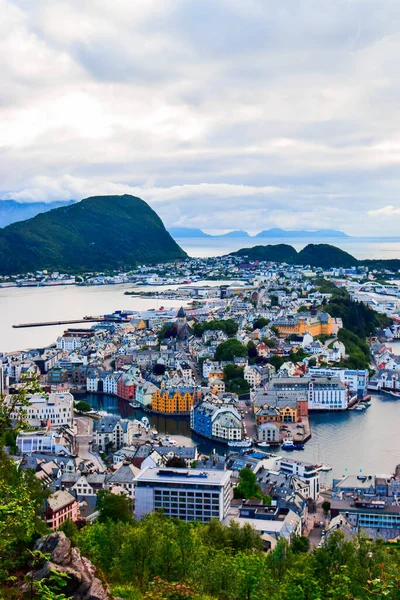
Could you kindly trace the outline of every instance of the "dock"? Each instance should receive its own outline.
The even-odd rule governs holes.
[[[16,328],[23,328],[42,327],[46,326],[67,325],[78,324],[82,323],[93,322],[101,322],[106,320],[102,317],[89,317],[87,318],[68,320],[53,321],[43,322],[29,323],[15,324],[11,327]]]

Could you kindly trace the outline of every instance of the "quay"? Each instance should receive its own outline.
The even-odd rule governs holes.
[[[16,328],[23,328],[40,327],[47,326],[64,325],[77,324],[89,322],[101,322],[106,320],[102,317],[87,317],[87,318],[68,320],[55,321],[43,322],[31,323],[15,324],[11,327]]]

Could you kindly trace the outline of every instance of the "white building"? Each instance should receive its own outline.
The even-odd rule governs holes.
[[[120,375],[119,373],[111,373],[106,375],[106,376],[103,380],[103,393],[111,395],[116,395],[117,393],[117,381]]]
[[[247,366],[244,370],[244,378],[248,383],[251,387],[255,388],[256,387],[260,387],[262,383],[262,376],[260,368],[256,366]]]
[[[140,519],[147,514],[157,510],[162,510],[166,516],[174,517],[187,521],[197,520],[207,522],[214,518],[222,520],[227,516],[232,497],[231,471],[184,469],[147,468],[138,475],[135,480],[135,517]]]
[[[113,416],[105,416],[99,421],[93,421],[93,440],[100,450],[105,450],[110,445],[117,449],[131,445],[133,440],[134,434],[137,431],[133,421],[120,419],[119,417]]]
[[[267,442],[280,442],[280,430],[279,426],[271,422],[261,424],[258,428],[258,441]]]
[[[71,393],[66,392],[64,393],[52,393],[43,395],[35,394],[28,397],[29,404],[25,409],[27,414],[26,419],[27,423],[33,427],[40,427],[43,422],[50,421],[53,426],[65,425],[71,428],[73,417],[73,403],[74,399]],[[19,412],[13,412],[10,417],[13,421],[19,419]],[[15,408],[25,408],[20,405]]]
[[[294,459],[281,457],[278,463],[278,468],[283,474],[296,475],[301,480],[310,485],[310,496],[315,500],[317,499],[319,492],[319,472],[315,469],[314,465],[310,463],[297,461]]]
[[[71,451],[70,444],[67,444],[63,436],[53,431],[20,431],[17,437],[16,442],[19,454],[25,454],[35,452],[53,453],[58,454],[62,453],[70,455]]]
[[[82,341],[81,337],[73,336],[69,335],[67,336],[62,336],[57,338],[56,345],[57,349],[64,351],[74,351],[82,347]]]

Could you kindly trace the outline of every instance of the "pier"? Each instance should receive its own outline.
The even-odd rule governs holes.
[[[67,320],[54,321],[42,322],[31,323],[15,324],[11,327],[16,328],[23,328],[40,327],[49,326],[64,325],[77,324],[89,322],[102,322],[107,320],[102,317],[85,317],[81,319]]]

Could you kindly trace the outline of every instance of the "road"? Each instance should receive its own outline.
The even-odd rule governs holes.
[[[96,465],[98,466],[100,472],[105,471],[106,467],[101,459],[99,455],[95,454],[90,451],[90,444],[93,438],[93,420],[88,417],[75,417],[74,421],[76,425],[76,437],[77,453],[79,457],[92,461]]]
[[[239,400],[239,410],[242,415],[243,422],[246,428],[246,436],[252,439],[257,439],[257,431],[254,416],[252,405],[248,406],[244,400]]]

